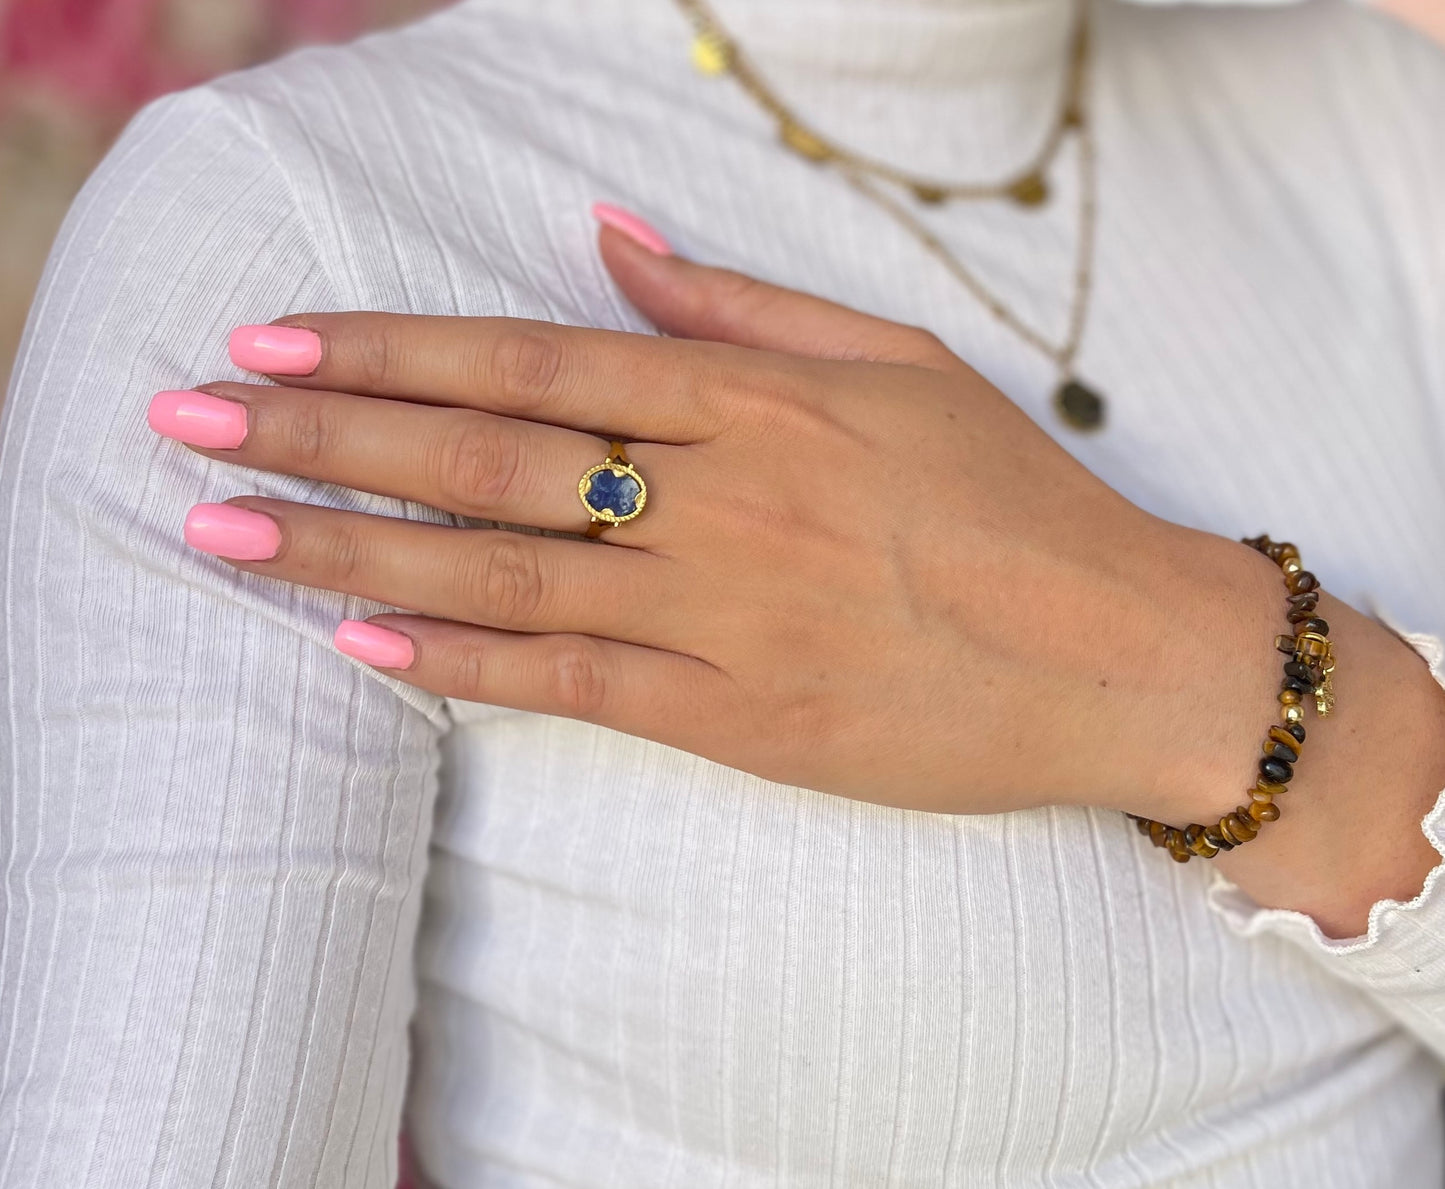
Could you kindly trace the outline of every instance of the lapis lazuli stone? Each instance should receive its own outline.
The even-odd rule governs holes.
[[[619,474],[609,469],[600,471],[592,475],[589,488],[584,498],[590,507],[596,510],[606,510],[619,517],[626,516],[636,511],[636,500],[641,491],[640,483],[628,473]]]

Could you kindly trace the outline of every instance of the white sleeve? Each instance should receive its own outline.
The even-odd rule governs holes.
[[[0,911],[0,1183],[8,1189],[132,1189],[136,1186],[392,1187],[407,1060],[406,1026],[414,995],[411,964],[444,710],[438,699],[384,681],[332,651],[328,639],[338,619],[367,608],[237,571],[185,547],[179,528],[190,505],[250,492],[380,510],[383,500],[211,462],[151,433],[143,413],[153,391],[239,375],[224,356],[230,327],[339,303],[275,161],[214,93],[201,89],[159,101],[136,119],[78,198],[52,253],[13,376],[0,443],[0,713]]]
[[[1302,949],[1328,974],[1364,991],[1445,1062],[1445,864],[1444,860],[1429,872],[1418,895],[1407,902],[1385,899],[1371,906],[1366,934],[1351,939],[1329,939],[1309,915],[1290,910],[1262,908],[1216,870],[1209,891],[1210,903],[1236,931],[1245,936],[1277,936]],[[1437,681],[1445,688],[1445,646],[1438,637],[1401,632],[1402,638],[1423,656]],[[1445,861],[1445,795],[1443,791],[1421,823],[1423,832]]]

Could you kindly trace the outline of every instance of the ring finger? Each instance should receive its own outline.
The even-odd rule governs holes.
[[[211,457],[262,470],[302,476],[378,494],[416,501],[467,517],[581,533],[591,519],[578,494],[578,478],[607,455],[608,443],[591,434],[471,409],[421,405],[334,392],[216,382],[194,391],[162,392],[152,400],[148,419],[155,430]],[[607,543],[646,548],[666,534],[669,500],[659,500],[650,485],[643,515],[606,532]],[[672,477],[683,469],[670,467],[671,453],[683,447],[638,442],[628,446],[629,457],[649,485],[658,479],[670,496]]]
[[[342,592],[434,617],[521,632],[572,632],[671,648],[668,610],[677,605],[666,590],[670,561],[642,550],[596,549],[591,543],[499,529],[456,528],[252,496],[192,508],[184,524],[187,543],[245,570],[310,587]]]

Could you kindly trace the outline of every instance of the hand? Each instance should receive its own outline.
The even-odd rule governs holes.
[[[371,622],[405,636],[385,673],[443,695],[580,718],[678,747],[771,779],[891,805],[951,812],[993,812],[1046,803],[1105,805],[1163,818],[1233,807],[1271,702],[1251,695],[1270,677],[1281,593],[1272,567],[1243,546],[1161,522],[1128,502],[1084,469],[1002,395],[927,333],[644,249],[609,229],[600,246],[625,294],[671,339],[501,319],[310,313],[281,320],[319,335],[319,364],[284,387],[213,383],[202,390],[243,410],[245,442],[208,456],[426,503],[466,517],[580,533],[589,522],[575,484],[618,436],[649,486],[645,512],[594,541],[412,523],[248,496],[230,504],[263,515],[260,550],[227,545],[193,515],[189,539],[251,572],[371,598],[421,614],[374,616]],[[165,433],[179,434],[161,409],[152,419]]]

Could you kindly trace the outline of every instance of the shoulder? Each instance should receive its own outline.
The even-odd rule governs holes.
[[[205,88],[279,170],[343,301],[353,306],[415,312],[512,315],[582,320],[589,314],[556,271],[555,262],[592,247],[586,181],[589,151],[605,162],[627,122],[606,120],[607,89],[626,75],[615,62],[598,65],[604,54],[585,26],[566,19],[565,5],[497,0],[471,0],[408,26],[372,35],[346,45],[307,48],[262,66],[217,80]],[[609,46],[619,48],[615,21],[606,26]]]

